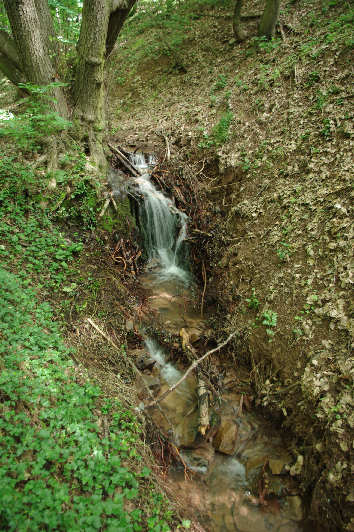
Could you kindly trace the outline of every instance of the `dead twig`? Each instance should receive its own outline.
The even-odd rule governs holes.
[[[222,343],[215,348],[209,351],[193,363],[181,379],[167,390],[158,398],[154,401],[146,406],[146,409],[156,405],[161,401],[182,383],[193,370],[204,360],[211,355],[218,351],[223,347],[228,344],[231,339],[240,331],[236,330]]]
[[[170,148],[168,138],[169,137],[165,136],[164,137],[166,144],[166,158],[169,163],[170,160]]]

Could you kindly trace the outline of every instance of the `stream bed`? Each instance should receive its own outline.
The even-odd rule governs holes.
[[[216,430],[202,441],[198,440],[198,402],[196,377],[192,374],[175,390],[159,403],[164,415],[156,409],[152,414],[158,426],[173,436],[174,443],[186,468],[168,471],[166,480],[176,499],[199,519],[205,530],[212,532],[298,532],[316,530],[306,519],[298,485],[289,470],[296,460],[287,452],[291,444],[253,409],[251,401],[242,389],[242,383],[232,368],[227,370],[219,363],[217,353],[211,362],[212,371],[223,375],[219,398],[210,406]],[[187,218],[162,191],[157,191],[146,172],[142,177],[134,179],[144,200],[142,207],[142,218],[146,234],[149,257],[145,273],[139,277],[140,284],[149,290],[149,305],[157,311],[166,332],[177,333],[184,327],[192,342],[197,342],[205,325],[199,310],[193,303],[197,298],[198,290],[192,277],[185,265],[188,250],[184,243],[187,232]],[[156,361],[150,376],[159,382],[157,397],[180,379],[185,370],[180,361],[174,365],[169,360],[169,355],[153,340],[145,339],[145,351]],[[145,404],[152,399],[145,398]]]

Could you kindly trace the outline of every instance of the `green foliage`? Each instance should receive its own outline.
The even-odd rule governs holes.
[[[214,92],[225,88],[228,82],[228,78],[226,75],[222,74],[221,73],[218,77],[218,78],[212,89],[211,94]]]
[[[331,120],[327,118],[323,121],[324,125],[324,126],[320,133],[326,139],[327,139],[331,136],[333,132],[332,129]]]
[[[283,242],[279,243],[284,247],[278,249],[277,252],[279,259],[283,261],[288,261],[291,255],[291,245],[286,243],[287,242]]]
[[[116,401],[105,401],[101,410],[99,406],[101,394],[99,387],[86,378],[77,380],[77,372],[53,322],[49,304],[37,303],[35,290],[27,287],[19,278],[0,267],[0,285],[1,331],[0,352],[2,356],[0,380],[3,401],[0,407],[0,428],[2,436],[0,466],[0,518],[4,529],[29,532],[41,529],[70,531],[123,530],[128,532],[142,530],[140,510],[128,511],[124,509],[124,501],[137,499],[142,480],[151,472],[148,468],[131,470],[121,462],[129,457],[139,462],[140,457],[131,451],[138,438],[136,418]],[[109,438],[102,438],[97,422],[98,415],[110,415]],[[152,528],[149,524],[148,530],[168,530],[165,524],[156,529],[159,519]],[[158,512],[157,502],[153,511]]]
[[[281,40],[280,39],[276,39],[274,38],[270,40],[268,40],[266,36],[261,36],[263,37],[253,37],[251,42],[255,46],[258,51],[265,53],[269,53],[273,51],[278,49],[281,44]]]
[[[252,294],[250,298],[245,300],[247,301],[249,309],[250,308],[254,308],[257,309],[260,304],[259,300],[258,299],[255,295],[255,290],[256,289],[252,288]]]
[[[214,142],[218,145],[225,143],[228,138],[229,134],[229,130],[233,119],[233,113],[228,109],[221,117],[218,123],[214,126],[213,131],[213,136]]]
[[[312,71],[308,76],[308,80],[307,85],[310,86],[311,86],[320,81],[320,76],[318,72],[319,71]]]
[[[51,92],[54,88],[62,86],[63,84],[56,83],[44,87],[36,86],[29,84],[23,85],[31,91],[31,99],[22,101],[26,107],[24,113],[5,121],[0,122],[0,137],[6,136],[12,139],[16,142],[17,147],[27,152],[37,152],[40,144],[43,143],[43,138],[49,138],[50,136],[59,134],[63,131],[71,127],[71,123],[63,119],[51,109],[50,103],[53,99]]]
[[[277,313],[270,310],[264,310],[262,315],[263,319],[262,323],[269,327],[265,330],[270,337],[269,342],[272,342],[272,337],[273,337],[275,333],[272,329],[273,326],[274,328],[277,324]]]

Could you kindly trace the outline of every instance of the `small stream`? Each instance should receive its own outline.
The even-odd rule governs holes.
[[[197,449],[188,449],[188,442],[193,440],[197,424],[198,406],[196,378],[192,374],[174,391],[167,396],[160,404],[173,429],[175,442],[189,470],[187,475],[182,471],[169,471],[167,480],[169,487],[179,501],[196,515],[206,530],[213,532],[298,532],[314,530],[306,521],[296,481],[286,470],[294,460],[287,450],[290,442],[285,442],[279,433],[268,425],[249,405],[240,409],[241,391],[237,385],[237,375],[230,369],[221,391],[221,403],[217,402],[212,407],[224,424],[228,422],[236,431],[235,445],[231,454],[215,451],[212,438]],[[142,215],[149,259],[145,274],[139,277],[140,283],[151,290],[149,304],[159,312],[166,330],[172,333],[178,332],[182,327],[197,337],[205,326],[199,311],[190,303],[197,299],[197,287],[188,269],[186,257],[188,250],[185,241],[187,233],[187,218],[150,180],[147,166],[143,158],[134,155],[131,159],[142,175],[134,180],[143,198]],[[169,362],[168,354],[153,340],[147,338],[144,349],[157,361],[152,374],[160,379],[159,395],[179,380],[183,373],[182,368]],[[265,477],[268,486],[266,500],[261,505],[258,497],[260,482],[264,482]],[[154,415],[156,423],[166,430],[171,428],[157,410]],[[217,371],[223,372],[224,368],[219,365],[215,354],[212,363]],[[270,458],[266,476],[261,476],[266,457]]]

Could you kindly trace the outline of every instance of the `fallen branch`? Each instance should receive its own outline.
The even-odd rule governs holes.
[[[227,339],[227,340],[215,348],[209,351],[193,363],[181,379],[167,390],[161,396],[151,403],[144,407],[147,408],[154,406],[164,399],[168,395],[181,384],[194,369],[204,360],[211,355],[218,351],[223,347],[228,344],[231,339],[240,331],[236,329]]]
[[[205,432],[210,428],[209,419],[209,392],[207,387],[200,374],[200,371],[197,370],[197,378],[198,384],[197,388],[198,394],[198,432],[205,436]]]
[[[132,175],[136,177],[140,177],[141,174],[136,170],[134,166],[123,153],[110,143],[108,143],[108,145],[110,149],[117,157],[120,161],[127,169]]]
[[[203,258],[202,256],[202,272],[204,283],[204,287],[202,295],[201,306],[201,318],[203,318],[203,311],[204,299],[207,283],[207,276]]]
[[[164,137],[166,144],[166,158],[169,163],[170,160],[170,150],[168,138],[169,137],[165,136]]]
[[[283,44],[286,42],[285,32],[284,31],[284,27],[282,22],[279,23],[279,24],[281,36]]]

